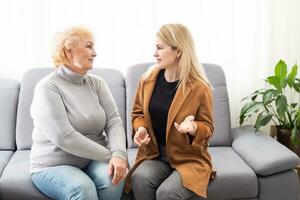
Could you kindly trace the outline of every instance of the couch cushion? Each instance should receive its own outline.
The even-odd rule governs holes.
[[[4,170],[4,169],[6,166],[9,160],[12,156],[14,152],[12,151],[1,150],[0,153],[0,178],[2,174]]]
[[[211,64],[203,64],[206,73],[212,85],[213,89],[213,96],[214,102],[213,100],[214,116],[214,134],[210,141],[210,146],[231,146],[232,140],[231,132],[230,110],[229,105],[229,101],[225,76],[223,69],[220,66]]]
[[[283,171],[285,172],[275,174],[271,176],[259,176],[258,180],[260,188],[259,195],[258,194],[259,199],[266,200],[299,200],[299,181],[296,170],[291,169],[293,170]]]
[[[214,168],[217,172],[215,179],[209,183],[208,192],[208,200],[233,199],[256,199],[258,192],[258,181],[256,175],[252,169],[239,157],[231,147],[209,147],[209,152],[211,155]],[[137,153],[137,148],[132,148],[127,150],[129,163],[131,168],[133,164]]]
[[[229,101],[228,96],[225,76],[223,71],[221,67],[217,65],[204,63],[203,66],[206,73],[212,85],[213,89],[213,94],[214,100],[213,104],[214,108],[214,128],[215,128],[213,136],[210,140],[210,146],[231,146],[232,138],[230,132],[231,127],[229,105]],[[127,139],[128,147],[130,148],[136,145],[132,145],[132,139],[131,116],[132,106],[138,83],[141,76],[153,63],[143,63],[136,65],[132,66],[127,69],[125,83],[126,81],[126,96],[127,100],[126,104],[127,128]]]
[[[36,68],[30,70],[26,72],[21,83],[20,94],[18,108],[16,131],[16,141],[18,150],[30,149],[32,144],[32,134],[33,124],[32,120],[30,116],[30,108],[36,83],[42,78],[52,72],[54,68]],[[110,88],[119,110],[121,118],[123,122],[125,128],[125,85],[124,78],[122,73],[118,71],[113,69],[99,68],[95,68],[89,72],[89,73],[98,75],[104,79]]]
[[[273,174],[288,170],[293,169],[300,164],[300,160],[298,156],[294,152],[290,151],[287,147],[278,142],[274,139],[262,132],[255,133],[255,128],[249,125],[245,126],[237,127],[232,130],[232,134],[234,138],[232,145],[233,148],[243,159],[255,172],[257,174],[263,176],[273,175]]]
[[[258,181],[256,175],[252,169],[239,157],[231,147],[209,147],[209,152],[212,158],[213,167],[217,171],[216,178],[210,182],[208,190],[208,199],[212,200],[215,199],[237,199],[256,198],[258,193]]]
[[[0,188],[2,195],[3,199],[8,200],[23,199],[21,200],[44,199],[49,199],[41,193],[32,183],[30,174],[29,169],[29,162],[30,150],[23,150],[21,151],[16,151],[13,155],[4,171],[0,180]]]
[[[0,79],[0,134],[0,149],[3,150],[15,150],[15,136],[16,118],[17,106],[18,102],[19,90],[19,82],[15,80],[7,79]]]

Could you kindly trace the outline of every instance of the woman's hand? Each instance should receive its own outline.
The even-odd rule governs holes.
[[[134,136],[134,141],[140,148],[140,146],[145,145],[149,143],[151,138],[150,137],[148,133],[146,128],[144,127],[139,127],[136,132]]]
[[[113,175],[112,181],[113,185],[118,185],[127,175],[128,170],[127,167],[127,162],[121,158],[117,157],[112,157],[109,163],[108,170],[109,175]]]
[[[191,115],[190,115],[186,117],[183,122],[180,123],[180,126],[178,123],[174,122],[174,125],[177,130],[181,133],[188,133],[192,135],[193,136],[195,136],[195,133],[197,129],[197,125],[194,121],[195,117]]]

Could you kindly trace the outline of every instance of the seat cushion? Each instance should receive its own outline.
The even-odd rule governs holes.
[[[256,174],[254,172],[241,158],[231,147],[210,147],[209,152],[212,158],[213,167],[217,171],[215,179],[210,182],[208,190],[208,199],[212,200],[216,199],[245,199],[256,198],[258,193],[258,182]]]
[[[0,178],[2,174],[4,169],[6,166],[9,160],[12,156],[14,152],[12,151],[1,150],[0,153]]]
[[[209,151],[211,155],[214,168],[217,171],[216,178],[209,183],[208,192],[208,200],[233,199],[256,199],[258,192],[258,181],[256,176],[254,172],[234,151],[231,147],[209,147]],[[137,153],[137,148],[132,148],[127,150],[129,163],[131,168],[133,164]]]
[[[40,192],[38,190],[32,183],[30,174],[29,169],[29,160],[30,150],[22,150],[20,151],[16,151],[8,162],[7,166],[3,172],[2,176],[0,180],[0,188],[2,195],[3,199],[8,200],[14,200],[18,199],[27,200],[31,200],[33,199],[38,200],[49,199]]]

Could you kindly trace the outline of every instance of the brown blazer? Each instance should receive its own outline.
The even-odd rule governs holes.
[[[203,81],[193,81],[187,84],[184,92],[181,84],[178,88],[169,110],[166,129],[166,152],[171,166],[178,171],[182,178],[183,186],[194,192],[198,195],[206,198],[206,192],[210,178],[213,178],[214,173],[212,169],[211,158],[207,150],[209,138],[213,135],[212,99],[211,90]],[[132,114],[132,118],[133,134],[141,126],[146,127],[151,138],[150,143],[138,149],[136,160],[134,165],[128,174],[125,187],[125,191],[131,190],[131,183],[130,178],[132,174],[141,162],[147,159],[153,159],[159,155],[157,140],[153,131],[149,111],[149,103],[152,95],[159,69],[155,69],[147,78],[140,80],[134,102]],[[188,115],[193,115],[197,124],[197,130],[193,139],[186,134],[178,132],[174,125],[174,121],[180,124]]]

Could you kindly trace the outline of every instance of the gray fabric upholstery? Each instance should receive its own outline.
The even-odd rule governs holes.
[[[265,177],[259,177],[258,180],[260,187],[258,198],[261,200],[299,200],[299,182],[298,177],[295,171],[296,170],[289,170],[284,172]]]
[[[14,152],[13,151],[1,150],[0,151],[0,178],[2,174],[4,169],[6,166],[8,162],[12,156]]]
[[[232,141],[231,132],[230,134],[231,127],[229,101],[227,90],[226,80],[225,75],[223,70],[220,66],[213,64],[203,63],[203,67],[208,78],[213,88],[213,96],[214,102],[213,100],[214,114],[213,112],[214,118],[214,132],[212,137],[209,142],[210,146],[231,146]]]
[[[208,188],[208,200],[231,199],[256,198],[258,190],[258,183],[255,172],[237,155],[231,147],[210,147],[208,150],[211,155],[214,168],[217,171],[215,180],[211,181]]]
[[[25,74],[21,83],[18,110],[17,116],[16,137],[17,148],[20,150],[30,149],[32,144],[32,140],[31,135],[32,135],[33,123],[29,112],[33,96],[34,89],[36,84],[39,80],[53,71],[53,68],[37,68],[30,70]],[[124,78],[121,72],[111,69],[100,68],[96,68],[90,71],[91,74],[95,74],[103,78],[107,83],[110,88],[115,100],[119,110],[121,118],[125,127],[125,85]]]
[[[0,134],[0,149],[5,150],[15,150],[15,135],[16,119],[17,107],[19,92],[19,85],[18,81],[9,79],[0,79]]]
[[[213,89],[214,103],[213,101],[214,109],[214,124],[215,128],[213,137],[210,140],[210,146],[231,146],[232,138],[230,132],[231,127],[229,107],[229,102],[226,84],[226,81],[224,73],[221,67],[213,64],[208,64],[204,63],[203,66],[206,73],[212,85]],[[133,100],[139,80],[141,76],[148,68],[153,63],[143,63],[141,64],[135,65],[128,68],[127,67],[125,83],[126,81],[126,94],[127,102],[126,100],[127,107],[126,111],[127,121],[127,138],[128,148],[132,147],[132,139],[131,132],[132,134],[131,123],[131,112],[133,104]]]
[[[294,153],[281,144],[277,142],[272,138],[262,133],[255,133],[255,129],[249,126],[243,126],[245,127],[237,128],[233,129],[232,132],[234,139],[232,146],[234,149],[247,163],[257,174],[264,176],[273,174],[287,170],[291,169],[296,166],[300,163],[299,157]]]
[[[26,200],[30,200],[34,199],[36,200],[49,199],[41,193],[32,183],[29,171],[29,160],[30,150],[17,150],[14,154],[8,164],[4,171],[0,180],[0,188],[2,195],[3,199],[8,200],[15,200],[19,199]]]
[[[135,160],[137,153],[138,148],[129,148],[127,149],[128,159],[128,163],[130,168],[132,167],[135,161]]]

